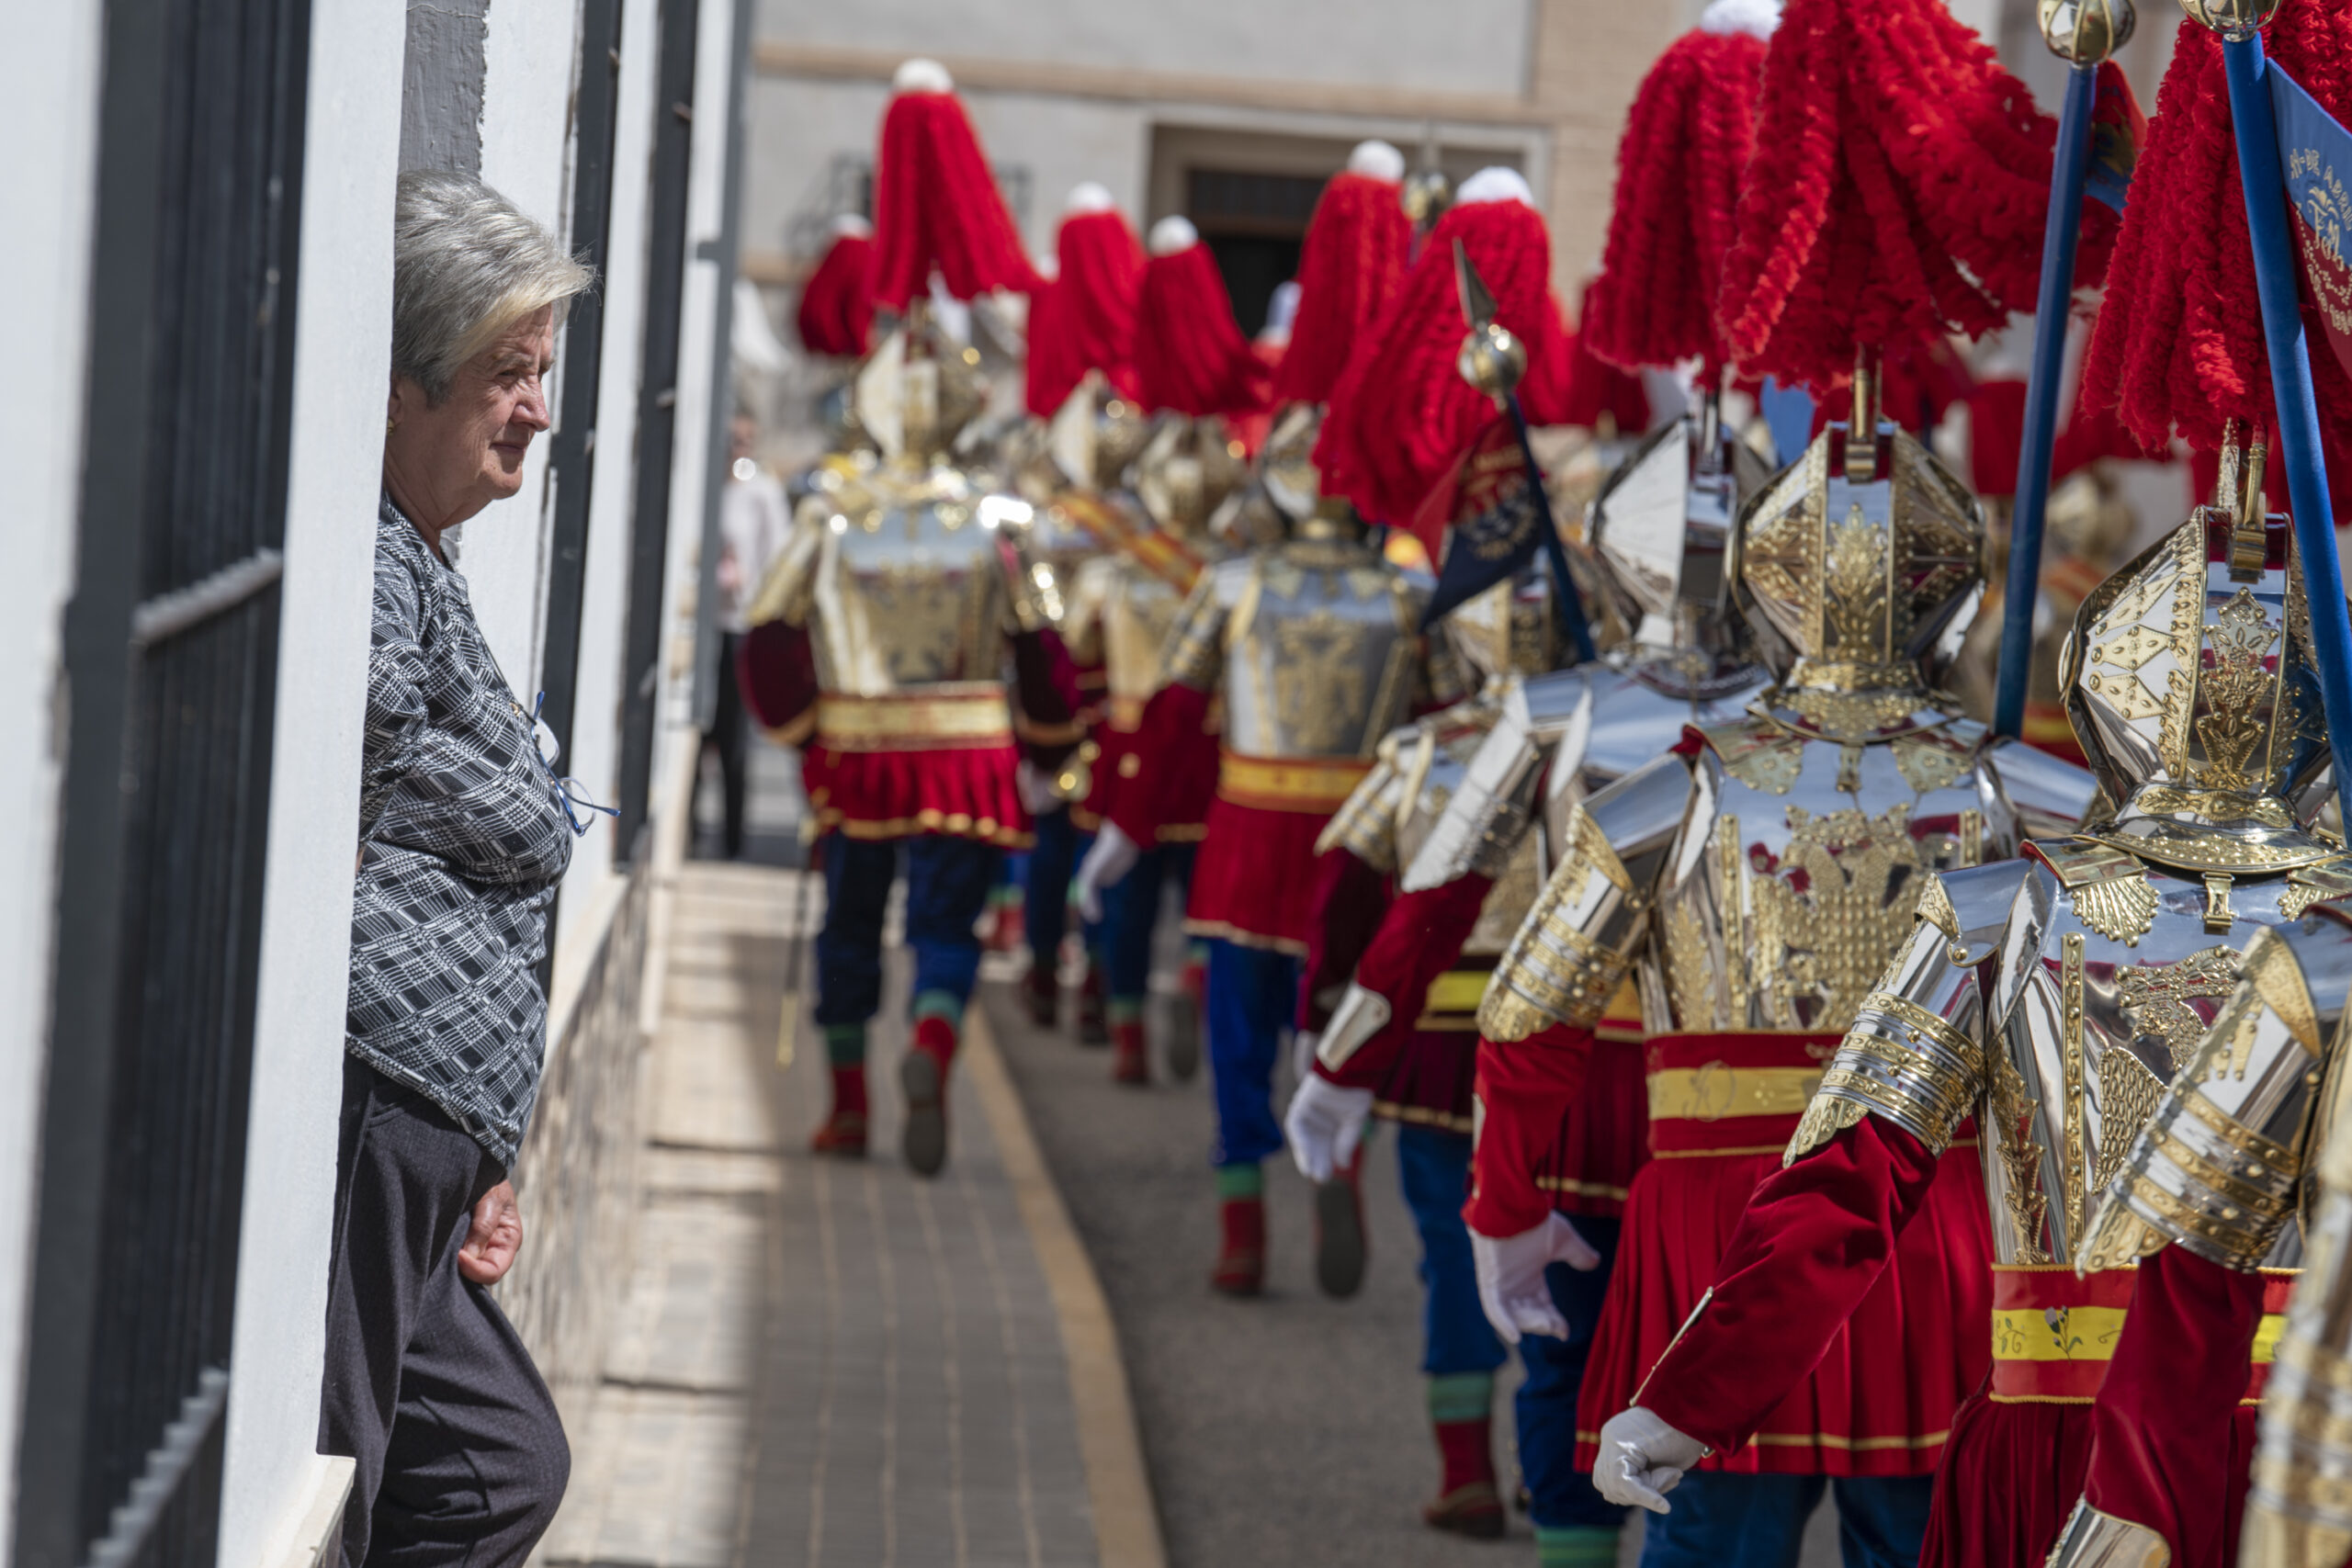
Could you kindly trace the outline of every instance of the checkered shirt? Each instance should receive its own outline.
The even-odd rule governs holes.
[[[346,1044],[355,1055],[438,1104],[502,1163],[511,1167],[535,1102],[543,1055],[547,1005],[534,971],[546,951],[548,912],[572,846],[554,780],[537,753],[532,720],[516,701],[484,643],[461,576],[438,559],[388,497],[379,506],[374,580],[373,625],[362,761],[361,856],[354,913]]]

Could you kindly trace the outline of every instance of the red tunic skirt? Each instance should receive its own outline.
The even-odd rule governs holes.
[[[1003,688],[997,682],[960,682],[922,687],[888,697],[821,696],[816,705],[814,730],[803,751],[804,785],[820,831],[839,830],[854,839],[888,840],[934,833],[973,839],[1015,850],[1032,842],[1029,816],[1021,800],[1015,778],[1019,757]]]
[[[1600,1424],[1634,1403],[1646,1375],[1715,1280],[1726,1245],[1759,1180],[1778,1168],[1815,1083],[1841,1039],[1838,1034],[1658,1035],[1646,1045],[1650,1159],[1633,1179],[1619,1250],[1580,1398],[1577,1466],[1591,1469]],[[1927,1474],[1938,1468],[1961,1399],[1985,1380],[1990,1236],[1977,1154],[1973,1137],[1948,1151],[1918,1216],[1899,1239],[1894,1257],[1811,1373],[1770,1413],[1747,1447],[1701,1461],[1703,1471],[1865,1476]]]
[[[1317,910],[1316,842],[1323,827],[1373,764],[1350,759],[1261,759],[1227,752],[1222,755],[1216,795],[1208,811],[1205,834],[1195,863],[1186,918],[1188,933],[1306,956]]]

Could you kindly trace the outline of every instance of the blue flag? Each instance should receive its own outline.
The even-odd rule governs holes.
[[[2276,123],[2280,162],[2302,269],[2305,298],[2318,308],[2331,348],[2347,371],[2352,371],[2352,266],[2347,266],[2344,247],[2347,228],[2352,228],[2352,135],[2273,60],[2266,67]]]
[[[1438,584],[1423,615],[1423,627],[1528,565],[1542,544],[1543,525],[1549,513],[1537,488],[1540,483],[1512,420],[1505,413],[1487,425],[1445,481],[1437,486],[1413,518],[1410,529],[1438,561]]]

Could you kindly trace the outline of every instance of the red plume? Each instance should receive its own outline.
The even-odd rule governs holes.
[[[1137,393],[1147,412],[1171,411],[1191,416],[1241,415],[1263,405],[1267,397],[1268,369],[1240,333],[1216,262],[1186,223],[1181,231],[1169,227],[1183,220],[1165,219],[1153,233],[1155,254],[1145,265],[1130,355]]]
[[[1057,238],[1058,276],[1033,293],[1027,333],[1026,407],[1038,417],[1052,417],[1089,369],[1102,370],[1123,393],[1133,394],[1133,375],[1128,364],[1145,264],[1141,246],[1123,214],[1109,209],[1074,211],[1063,220]]]
[[[1716,384],[1731,356],[1713,317],[1738,197],[1753,143],[1767,44],[1748,32],[1697,29],[1670,44],[1638,88],[1618,151],[1618,177],[1603,264],[1603,283],[1589,292],[1580,332],[1588,352],[1627,370],[1702,357],[1707,385]]]
[[[960,100],[954,96],[944,72],[926,62],[910,62],[900,69],[898,92],[886,111],[875,178],[876,248],[874,296],[878,305],[902,312],[911,299],[927,293],[931,273],[936,268],[953,297],[965,300],[992,290],[1030,291],[1041,281],[1026,258],[1016,230]]]
[[[1526,201],[1510,198],[1464,201],[1444,213],[1406,276],[1382,323],[1360,342],[1333,395],[1314,454],[1324,494],[1345,496],[1371,519],[1403,525],[1496,413],[1491,400],[1464,380],[1455,365],[1466,331],[1454,275],[1453,242],[1458,239],[1498,304],[1498,321],[1528,346],[1532,375],[1556,343],[1548,294],[1549,242],[1542,219]]]
[[[2133,178],[2122,233],[2085,365],[2083,408],[2117,411],[2125,431],[2149,448],[2165,448],[2176,431],[2198,448],[2218,447],[2226,420],[2275,428],[2276,419],[2220,42],[2207,28],[2184,20]],[[2339,6],[2302,4],[2284,6],[2264,36],[2267,53],[2339,119],[2352,110],[2352,18]],[[2330,466],[2352,460],[2352,381],[2334,355],[2310,355]],[[2307,299],[2303,308],[2308,341],[2324,342],[2324,322]]]
[[[1279,400],[1325,401],[1331,396],[1355,344],[1377,321],[1404,273],[1410,247],[1413,225],[1401,206],[1399,183],[1351,171],[1333,175],[1319,197],[1303,242],[1298,271],[1301,294],[1289,346],[1276,376],[1274,392]]]
[[[1620,432],[1631,434],[1647,430],[1652,416],[1648,396],[1640,376],[1601,359],[1591,347],[1589,327],[1582,333],[1561,333],[1556,358],[1537,361],[1521,388],[1522,407],[1531,423],[1599,429],[1605,417]],[[1584,300],[1587,321],[1590,321],[1597,285],[1587,291]]]
[[[854,357],[866,353],[868,329],[874,307],[872,289],[873,242],[863,227],[838,231],[828,249],[804,284],[796,312],[796,326],[804,348],[812,355]]]
[[[1895,353],[1951,332],[1978,334],[2034,304],[2055,127],[1974,33],[1951,17],[1941,0],[1789,0],[1768,53],[1756,149],[1740,198],[1717,314],[1724,337],[1744,373],[1826,389],[1849,374],[1858,345]],[[2100,276],[2116,230],[2113,217],[2094,204],[2086,215],[2078,279]]]

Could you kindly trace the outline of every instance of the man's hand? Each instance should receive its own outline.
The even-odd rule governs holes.
[[[1544,1279],[1545,1267],[1556,1260],[1582,1272],[1597,1269],[1600,1258],[1565,1216],[1554,1212],[1543,1223],[1512,1237],[1491,1238],[1471,1231],[1475,1267],[1482,1307],[1499,1337],[1515,1346],[1525,1333],[1566,1339],[1568,1330]]]
[[[469,1281],[485,1286],[498,1283],[511,1269],[522,1247],[523,1228],[516,1196],[511,1183],[503,1180],[482,1196],[473,1210],[469,1233],[459,1252],[458,1266],[462,1276]]]
[[[1283,1128],[1296,1166],[1307,1179],[1320,1184],[1354,1161],[1374,1098],[1372,1089],[1342,1087],[1310,1070],[1304,1075],[1287,1110]]]
[[[1115,823],[1106,820],[1102,823],[1076,876],[1076,892],[1081,913],[1088,922],[1099,922],[1102,918],[1101,889],[1120,883],[1140,858],[1141,850]]]
[[[1634,1406],[1607,1420],[1600,1432],[1593,1483],[1606,1500],[1620,1506],[1638,1506],[1663,1515],[1671,1510],[1663,1495],[1676,1487],[1684,1473],[1710,1451],[1705,1445],[1671,1427],[1645,1407]]]

